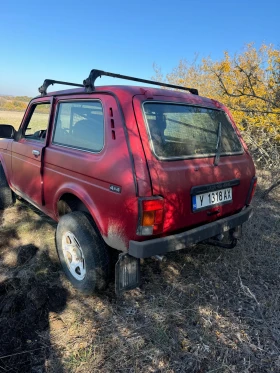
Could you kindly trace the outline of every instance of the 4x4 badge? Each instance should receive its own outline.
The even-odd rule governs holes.
[[[113,185],[112,186],[111,184],[109,189],[114,192],[119,193],[121,193],[121,187]]]

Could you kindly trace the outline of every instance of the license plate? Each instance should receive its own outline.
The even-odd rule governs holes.
[[[192,196],[192,201],[193,211],[195,211],[206,208],[206,207],[220,204],[232,201],[232,188],[225,188],[227,189],[223,189],[215,191],[205,193]]]

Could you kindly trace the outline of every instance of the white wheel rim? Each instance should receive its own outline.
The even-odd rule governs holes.
[[[62,249],[65,261],[69,270],[71,274],[76,280],[81,281],[83,280],[86,274],[86,269],[85,260],[82,248],[74,234],[68,231],[68,232],[64,233],[62,237]]]

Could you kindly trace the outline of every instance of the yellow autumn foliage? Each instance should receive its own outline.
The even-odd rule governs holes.
[[[184,60],[179,61],[178,66],[164,78],[161,74],[159,67],[155,67],[156,74],[155,79],[160,80],[167,80],[168,83],[198,88],[200,95],[215,99],[226,105],[231,111],[237,125],[242,132],[257,162],[268,167],[279,167],[280,157],[280,50],[275,48],[271,45],[263,45],[257,49],[252,43],[245,46],[243,51],[231,57],[226,50],[222,59],[218,61],[214,61],[209,57],[200,61],[196,58],[191,64]]]

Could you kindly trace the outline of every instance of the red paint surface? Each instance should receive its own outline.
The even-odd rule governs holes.
[[[34,204],[54,219],[58,220],[57,204],[66,193],[76,195],[89,210],[106,242],[113,247],[126,250],[129,240],[145,240],[152,237],[137,236],[138,214],[138,197],[161,196],[165,199],[163,235],[185,230],[235,213],[244,207],[251,180],[255,173],[254,165],[242,139],[245,150],[242,155],[221,157],[219,165],[214,167],[214,157],[171,161],[158,161],[151,151],[142,112],[142,102],[149,100],[157,100],[195,104],[216,109],[217,103],[211,100],[185,93],[149,88],[115,86],[110,87],[98,87],[93,94],[84,94],[82,89],[63,91],[33,100],[26,111],[21,127],[26,126],[29,111],[33,103],[53,101],[48,132],[44,142],[21,139],[17,141],[0,139],[0,160],[3,165],[9,184],[13,190]],[[98,99],[102,102],[105,119],[105,145],[101,153],[95,154],[52,144],[52,140],[57,105],[60,100],[72,100]],[[192,213],[190,189],[195,186],[227,181],[240,178],[240,185],[233,187],[233,202],[220,206],[219,213],[210,216],[206,213],[215,209]],[[110,191],[110,184],[122,187],[121,194]],[[35,158],[31,150],[40,150],[40,156]],[[221,104],[222,109],[226,111],[232,119],[226,108]]]

